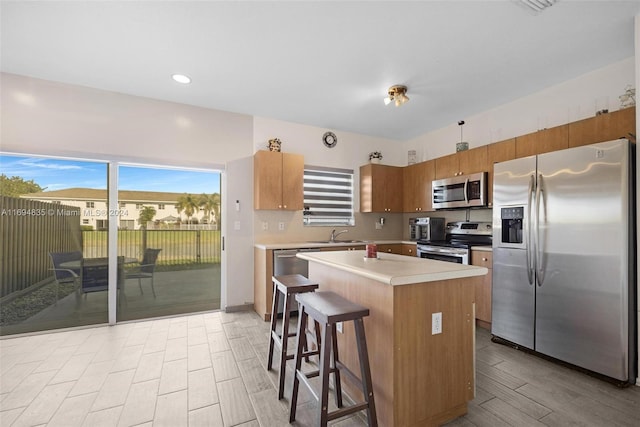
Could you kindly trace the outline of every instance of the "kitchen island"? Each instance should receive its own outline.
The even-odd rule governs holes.
[[[467,402],[474,398],[474,284],[470,278],[487,274],[487,268],[381,253],[378,259],[365,259],[365,251],[303,252],[296,256],[309,261],[309,278],[320,284],[319,291],[333,291],[354,302],[370,309],[370,315],[364,320],[379,426],[435,426],[465,414],[467,410]],[[353,372],[360,372],[353,324],[344,324],[343,333],[337,333],[341,361]],[[343,389],[354,400],[361,401],[361,392],[348,381],[343,381]],[[440,333],[432,334],[432,313],[441,313]]]

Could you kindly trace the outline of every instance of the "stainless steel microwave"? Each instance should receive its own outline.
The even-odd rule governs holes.
[[[487,172],[482,172],[473,174],[458,176],[432,181],[432,206],[436,209],[465,208],[470,207],[482,207],[487,205]]]

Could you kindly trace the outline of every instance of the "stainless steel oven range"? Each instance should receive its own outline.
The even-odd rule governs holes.
[[[419,240],[417,243],[417,256],[423,258],[458,263],[468,265],[470,261],[471,246],[491,246],[492,242],[492,222],[469,221],[471,222],[448,222],[446,228],[446,236],[445,240],[436,241],[430,240]]]

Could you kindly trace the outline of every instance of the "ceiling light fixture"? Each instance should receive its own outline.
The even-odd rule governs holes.
[[[547,8],[552,6],[559,0],[517,0],[519,4],[520,4],[533,11],[538,13],[541,12]]]
[[[385,106],[389,104],[393,101],[396,107],[403,105],[405,102],[409,101],[409,97],[406,96],[407,87],[403,85],[394,85],[389,88],[388,92],[388,96],[384,98]]]
[[[181,74],[173,74],[172,77],[173,80],[179,83],[186,84],[192,83],[191,82],[191,78],[185,75]]]

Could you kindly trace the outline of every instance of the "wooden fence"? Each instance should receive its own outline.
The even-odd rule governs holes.
[[[49,252],[82,251],[85,258],[108,257],[107,231],[82,231],[80,226],[81,214],[80,208],[4,196],[0,196],[0,298],[8,296],[51,280],[53,277]],[[118,255],[141,259],[145,248],[162,248],[157,263],[166,265],[220,263],[221,253],[220,230],[118,230]]]
[[[5,196],[0,196],[0,298],[21,291],[52,277],[49,252],[82,251],[82,237],[80,223],[80,208]]]

